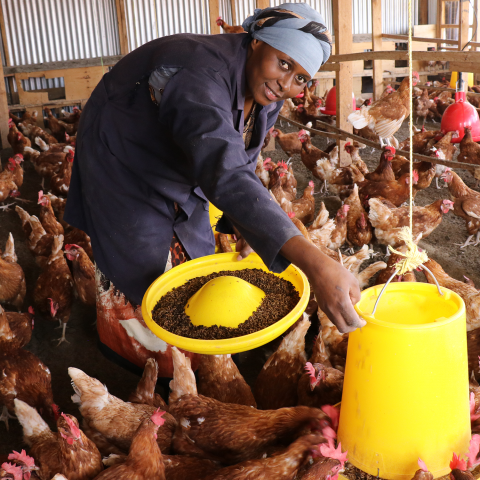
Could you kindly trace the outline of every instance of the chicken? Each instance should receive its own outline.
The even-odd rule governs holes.
[[[96,480],[166,480],[165,471],[165,467],[160,449],[156,441],[157,431],[165,421],[161,416],[166,412],[156,411],[151,417],[144,420],[135,433],[125,462],[109,468],[96,477]]]
[[[299,139],[301,143],[302,147],[300,154],[301,154],[301,160],[305,167],[311,171],[315,177],[316,177],[323,182],[324,178],[319,178],[316,168],[317,161],[321,159],[329,159],[330,155],[324,152],[318,148],[312,145],[311,139],[310,135],[306,134],[304,130],[301,130],[298,134]]]
[[[14,451],[8,455],[8,460],[12,460],[12,463],[2,463],[0,469],[0,478],[16,480],[29,479],[32,473],[38,469],[35,465],[35,460],[26,454],[26,452],[23,448],[21,452]],[[0,463],[3,461],[0,457]],[[12,476],[5,474],[10,473]]]
[[[283,210],[287,213],[293,211],[298,219],[304,224],[312,222],[314,218],[315,208],[315,200],[313,196],[314,186],[313,181],[310,181],[308,186],[305,189],[302,197],[291,201],[284,197],[281,201],[280,204]]]
[[[125,452],[129,449],[136,431],[142,422],[153,415],[155,407],[144,404],[127,403],[108,393],[107,388],[95,378],[91,378],[82,371],[78,369],[70,367],[68,371],[75,393],[71,399],[78,405],[83,418],[86,434],[96,442],[95,433],[99,433],[105,441]],[[157,442],[162,452],[169,453],[173,434],[176,426],[176,421],[168,412],[164,416],[165,422],[157,432]]]
[[[375,284],[378,285],[385,284],[390,278],[393,274],[396,269],[394,265],[404,258],[400,255],[393,253],[392,252],[388,259],[387,265],[385,267],[379,274],[376,280]],[[396,275],[390,282],[416,282],[416,278],[414,272],[409,271],[402,275]],[[397,250],[405,254],[408,248],[404,245],[397,248]],[[421,237],[417,237],[416,244]]]
[[[429,259],[424,265],[433,273],[440,285],[453,291],[459,295],[465,301],[466,313],[467,331],[475,330],[480,327],[480,292],[470,285],[452,278],[448,275],[438,263],[431,259]],[[434,280],[428,272],[423,270],[427,278],[428,282],[433,284]]]
[[[409,115],[410,90],[411,90],[409,77],[405,77],[397,91],[392,93],[386,97],[375,101],[372,105],[363,107],[358,111],[351,113],[348,117],[349,122],[357,129],[361,129],[368,126],[373,133],[378,134],[382,147],[386,141],[390,146],[389,138],[394,135],[401,126],[403,122]],[[419,76],[417,72],[413,72],[412,87],[416,85],[419,81]]]
[[[378,182],[387,181],[395,181],[395,175],[392,168],[392,160],[395,155],[395,148],[386,146],[381,155],[379,164],[376,169],[376,170],[372,172],[365,175],[365,179],[372,181]]]
[[[360,156],[358,152],[359,151],[359,147],[357,142],[353,142],[353,144],[350,142],[346,142],[344,146],[345,150],[350,154],[353,164],[359,169],[361,173],[365,176],[369,173],[368,167],[367,166]]]
[[[317,168],[321,169],[322,172],[328,183],[331,192],[337,195],[341,195],[345,193],[349,194],[353,184],[364,181],[364,176],[356,166],[352,164],[351,166],[335,168],[330,160],[319,160],[317,163]]]
[[[302,376],[298,384],[298,404],[319,408],[324,405],[329,404],[333,405],[341,401],[343,386],[344,373],[334,368],[318,363],[313,364],[307,361],[305,368],[309,376]]]
[[[395,248],[404,244],[400,237],[401,228],[409,225],[409,207],[403,207],[391,209],[386,206],[377,198],[373,198],[369,200],[370,209],[369,212],[369,219],[374,228],[375,237],[380,244],[389,245]],[[414,239],[421,233],[423,238],[428,237],[441,223],[443,215],[454,209],[452,201],[440,199],[424,207],[413,206],[412,228],[412,232]]]
[[[259,410],[247,406],[225,403],[197,394],[195,379],[189,363],[183,354],[173,347],[172,354],[174,365],[174,378],[170,385],[173,396],[176,400],[172,402],[172,394],[169,403],[169,410],[178,422],[173,441],[173,447],[176,453],[214,460],[229,465],[261,457],[271,447],[290,444],[308,428],[318,432],[328,424],[325,414],[321,410],[304,407],[283,408],[278,410]]]
[[[342,247],[346,240],[347,234],[347,225],[348,213],[350,209],[350,205],[344,204],[337,212],[335,219],[335,227],[332,232],[329,241],[326,246],[332,250],[336,250],[341,247]]]
[[[33,326],[33,314],[29,313],[23,313],[5,312],[0,305],[0,355],[7,355],[16,352],[21,348],[28,344],[31,338]]]
[[[449,476],[449,480],[474,480],[475,477],[473,475],[467,468],[467,462],[459,457],[453,452],[453,458],[449,465],[451,469]]]
[[[197,385],[198,393],[203,396],[213,398],[224,403],[231,403],[256,407],[256,402],[249,385],[245,381],[231,357],[231,355],[202,355],[197,371]]]
[[[327,222],[329,217],[329,213],[325,206],[324,202],[321,202],[320,207],[320,209],[317,215],[312,224],[308,227],[308,231],[311,231],[320,228]]]
[[[452,98],[444,99],[438,97],[434,99],[438,113],[443,116],[447,108],[451,105],[455,103],[455,102]]]
[[[386,182],[375,182],[365,181],[360,184],[359,195],[363,203],[368,199],[374,197],[382,197],[389,201],[397,207],[409,199],[410,193],[409,184],[410,178],[410,174],[405,174],[396,181]],[[413,181],[415,185],[418,180],[418,174],[415,170],[413,173]]]
[[[24,160],[23,155],[21,154],[16,154],[8,160],[7,169],[12,172],[13,180],[19,189],[23,184],[23,180],[24,172],[21,164]]]
[[[362,290],[368,287],[373,276],[379,272],[387,267],[386,263],[382,261],[378,261],[371,264],[360,272],[354,274],[359,284],[360,289]]]
[[[19,197],[20,193],[16,184],[14,180],[14,176],[12,171],[8,169],[0,172],[0,202],[4,201],[10,196],[15,197]],[[7,206],[2,208],[7,208]]]
[[[226,33],[245,33],[245,31],[241,25],[236,26],[232,26],[228,25],[220,16],[216,19],[216,24],[221,27],[224,31]]]
[[[77,131],[77,126],[76,128],[75,124],[70,124],[66,123],[59,119],[58,120],[58,124],[65,129],[65,140],[67,137],[67,135],[72,136],[70,135],[75,135]]]
[[[73,300],[73,280],[62,251],[63,239],[63,235],[54,236],[52,250],[47,262],[36,282],[33,294],[35,303],[38,307],[39,311],[50,316],[52,320],[59,320],[62,331],[62,336],[59,340],[58,345],[67,341],[65,337],[66,325],[69,319]]]
[[[370,129],[368,125],[360,129],[353,128],[353,133],[373,142],[380,143],[380,139],[379,136]],[[391,136],[389,140],[391,145],[395,148],[399,148],[399,143],[395,136]]]
[[[265,187],[268,188],[270,181],[270,168],[269,164],[271,163],[271,158],[266,158],[265,161],[260,153],[257,158],[257,163],[255,173]]]
[[[47,418],[53,418],[53,397],[51,383],[51,375],[47,366],[37,357],[32,353],[26,350],[21,349],[13,353],[0,355],[0,404],[4,405],[3,412],[0,417],[0,421],[5,421],[8,429],[8,418],[15,413],[15,407],[14,400],[18,399],[28,403],[32,407],[36,408]]]
[[[132,403],[148,405],[168,411],[168,407],[162,397],[157,393],[155,393],[155,387],[157,382],[158,372],[158,365],[155,359],[149,358],[146,363],[143,374],[134,392],[129,397],[128,401]]]
[[[305,313],[302,320],[298,322],[294,330],[284,337],[279,347],[268,359],[256,379],[254,390],[254,394],[259,408],[265,410],[273,410],[285,407],[291,407],[297,405],[297,387],[298,381],[303,372],[303,368],[306,362],[305,345],[305,336],[310,324],[308,317]]]
[[[457,161],[465,163],[480,165],[480,145],[472,140],[471,127],[464,127],[465,133],[463,138],[460,143],[460,152],[457,158]]]
[[[338,480],[339,476],[338,473],[344,469],[344,463],[346,459],[346,452],[342,455],[341,451],[336,458],[326,457],[322,457],[315,459],[313,464],[307,468],[305,472],[300,472],[299,478],[303,480]],[[343,460],[339,462],[338,457]]]
[[[415,133],[412,138],[413,142],[413,153],[425,154],[426,148],[429,141],[433,139],[440,134],[440,131],[434,130],[436,131],[426,130],[423,125],[421,132]],[[399,150],[409,151],[410,147],[410,142],[409,138],[408,138],[399,144]]]
[[[283,162],[279,162],[276,167],[272,172],[270,176],[270,181],[269,188],[271,193],[276,200],[279,205],[281,205],[281,202],[285,199],[291,202],[296,199],[296,193],[294,194],[292,190],[288,191],[283,187],[284,181],[285,176],[287,175],[288,169],[287,165]]]
[[[55,152],[57,151],[50,152],[50,150],[41,153],[29,147],[25,147],[24,151],[30,153],[30,158],[38,175],[44,178],[49,178],[60,171],[61,168],[67,153],[72,147],[65,147],[68,151]]]
[[[480,192],[479,192],[468,187],[458,175],[454,171],[450,170],[446,172],[440,177],[447,183],[450,195],[455,198],[473,197],[480,198]]]
[[[47,115],[46,119],[48,122],[48,126],[51,130],[52,134],[57,140],[58,142],[62,142],[65,138],[65,127],[59,123],[58,119],[53,115],[48,107],[44,107],[44,110]]]
[[[370,244],[372,237],[372,226],[369,221],[367,214],[360,201],[358,187],[355,183],[352,194],[345,200],[345,204],[350,207],[347,213],[347,240],[350,245],[362,247],[364,245]]]
[[[37,138],[41,138],[45,142],[49,144],[53,143],[57,143],[57,139],[53,136],[49,134],[41,128],[35,125],[29,124],[24,124],[23,122],[18,124],[18,128],[22,131],[22,133],[26,136],[31,140],[32,144],[36,144]]]
[[[299,132],[288,133],[284,133],[278,129],[274,129],[272,132],[272,136],[277,139],[278,142],[283,151],[290,157],[295,154],[300,154],[302,149],[302,144],[299,138],[300,133],[305,134],[309,134],[304,129]]]
[[[326,440],[320,435],[305,435],[296,440],[287,448],[283,451],[267,458],[249,460],[221,469],[214,473],[204,478],[203,480],[248,480],[252,479],[261,480],[290,480],[294,478],[297,470],[307,463],[311,455],[318,455],[318,444]]]
[[[413,103],[414,113],[416,117],[416,123],[418,123],[418,118],[423,117],[423,126],[424,126],[430,107],[434,104],[434,100],[430,99],[428,94],[428,90],[424,89],[421,96],[414,99]]]
[[[24,136],[23,133],[19,132],[14,122],[10,119],[8,123],[9,128],[9,132],[7,138],[8,141],[12,148],[14,154],[24,154],[24,149],[26,146],[30,147],[31,143],[30,139]]]
[[[54,236],[50,234],[47,234],[39,220],[36,216],[31,216],[23,209],[17,205],[15,209],[21,220],[24,232],[27,237],[27,243],[30,250],[35,257],[36,261],[39,266],[44,266],[52,248]]]
[[[64,235],[64,229],[62,225],[57,220],[48,196],[44,195],[42,190],[40,190],[38,196],[38,203],[40,206],[39,219],[46,233],[52,235]]]
[[[3,253],[0,258],[0,303],[12,305],[19,310],[21,309],[26,293],[26,287],[25,276],[22,268],[17,262],[17,256],[15,252],[14,240],[12,234],[10,233]]]
[[[73,244],[67,244],[65,247],[65,254],[68,260],[72,262],[72,273],[76,292],[83,304],[95,306],[96,302],[95,267],[82,247]]]
[[[469,245],[477,246],[480,242],[480,197],[475,197],[462,197],[455,199],[453,208],[455,215],[465,219],[467,231],[469,236],[465,242],[460,248],[464,248]],[[471,241],[474,235],[476,235],[475,243]]]
[[[425,463],[419,458],[418,460],[418,464],[420,468],[416,471],[412,480],[432,480],[434,479],[433,475],[428,469]]]
[[[27,111],[24,112],[21,118],[21,123],[28,125],[36,126],[37,122],[38,112],[37,110],[33,110],[31,113]]]
[[[78,124],[81,114],[82,111],[76,106],[73,107],[73,112],[67,115],[65,111],[63,110],[62,110],[60,115],[59,116],[59,120],[61,120],[66,123],[71,124]]]
[[[50,182],[50,189],[53,194],[60,196],[67,196],[68,194],[72,171],[72,166],[74,158],[74,150],[69,150],[58,172],[53,175]]]
[[[100,453],[93,442],[86,437],[79,427],[77,419],[71,415],[61,414],[57,420],[57,432],[52,432],[47,424],[35,410],[23,401],[15,399],[15,412],[23,428],[24,439],[30,446],[30,454],[34,458],[39,469],[37,473],[41,480],[50,480],[55,474],[60,473],[64,475],[70,480],[89,480],[95,478],[103,469]]]

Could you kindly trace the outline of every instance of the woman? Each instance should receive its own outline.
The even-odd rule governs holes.
[[[208,200],[225,213],[216,228],[225,233],[236,231],[260,256],[271,271],[281,272],[292,262],[306,272],[321,308],[343,333],[364,325],[351,306],[361,298],[357,281],[346,269],[323,254],[306,240],[279,206],[275,204],[254,173],[258,154],[267,131],[273,126],[284,100],[298,95],[331,53],[330,37],[321,15],[306,4],[288,4],[257,11],[242,24],[247,33],[208,36],[185,34],[164,37],[145,44],[125,57],[106,74],[93,93],[83,112],[77,137],[76,157],[64,220],[90,234],[98,272],[101,304],[113,303],[131,309],[124,313],[97,313],[100,340],[122,356],[140,365],[143,361],[122,350],[122,346],[133,339],[151,351],[164,352],[167,346],[143,327],[138,307],[147,288],[168,266],[214,253],[214,240],[208,217]],[[124,332],[115,338],[110,329],[102,327],[101,315],[109,317],[107,323],[120,322]],[[239,260],[248,254],[248,248],[243,248]]]

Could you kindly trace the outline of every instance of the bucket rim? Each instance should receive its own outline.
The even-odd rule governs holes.
[[[457,293],[452,290],[441,286],[440,288],[444,294],[448,294],[449,299],[455,299],[459,307],[457,311],[450,317],[442,317],[443,320],[420,324],[402,324],[390,322],[376,318],[370,314],[360,310],[359,306],[361,299],[354,307],[358,315],[368,323],[371,323],[382,327],[403,330],[423,330],[441,327],[465,317],[466,310],[464,301]],[[439,300],[446,299],[438,294],[437,285],[420,282],[397,282],[389,284],[384,294],[392,293],[392,289],[397,291],[408,290],[422,290],[436,292]],[[377,290],[379,294],[384,284],[379,284],[363,290],[361,294],[362,298],[372,292]]]

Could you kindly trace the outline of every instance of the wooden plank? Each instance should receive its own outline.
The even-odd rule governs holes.
[[[428,24],[428,0],[419,0],[419,23],[422,25]]]
[[[115,0],[118,25],[119,38],[120,46],[121,55],[125,55],[129,53],[128,40],[125,9],[124,0]]]
[[[8,148],[9,144],[7,138],[9,130],[8,124],[9,114],[9,109],[7,99],[7,95],[6,90],[5,83],[2,79],[0,82],[0,135],[2,146],[2,148]],[[3,68],[0,61],[0,78],[2,78]]]
[[[46,107],[57,108],[65,106],[83,105],[81,104],[86,102],[89,99],[76,99],[74,100],[57,100],[49,101],[41,103],[27,104],[22,104],[14,105],[10,106],[10,111],[15,112],[29,110],[41,107]]]
[[[220,34],[220,27],[216,22],[217,19],[220,14],[219,1],[220,0],[209,0],[209,7],[210,29],[210,34]]]
[[[458,71],[474,73],[480,73],[480,64],[476,62],[475,63],[469,62],[470,63],[460,62],[450,62],[450,67],[451,71]],[[465,80],[464,85],[465,87],[467,83]],[[468,77],[464,76],[464,80]]]
[[[408,51],[383,51],[381,52],[366,52],[337,55],[332,55],[328,61],[337,63],[360,60],[408,60]],[[415,51],[412,54],[413,60],[425,61],[430,60],[441,60],[453,62],[480,62],[480,52],[449,52],[437,51],[433,52]]]
[[[469,19],[470,7],[470,1],[469,0],[465,1],[460,1],[460,14],[459,43],[459,49],[460,51],[464,50],[468,43],[470,38],[469,33],[470,23]],[[472,69],[467,67],[467,69],[462,69],[463,74],[463,90],[468,92],[468,72]]]
[[[237,24],[237,20],[235,0],[230,0],[231,11],[232,19],[232,25],[236,25]]]
[[[270,7],[270,0],[257,0],[256,4],[257,6],[257,8],[262,9]],[[254,12],[249,12],[252,13]]]
[[[436,23],[437,25],[436,30],[436,34],[437,38],[442,38],[442,33],[443,31],[440,25],[445,23],[445,8],[444,4],[442,0],[438,0],[437,3],[437,19]],[[440,48],[443,42],[437,42],[437,50],[440,50]]]
[[[57,70],[75,68],[82,68],[87,67],[100,66],[102,62],[100,57],[93,58],[78,60],[74,60],[55,62],[42,63],[36,64],[11,67],[4,67],[4,76],[13,75],[19,73],[26,73],[41,72],[49,70]],[[117,56],[103,57],[103,62],[104,66],[111,66],[118,62],[124,55],[119,55]]]
[[[340,68],[336,73],[336,123],[337,127],[345,131],[353,132],[353,127],[348,121],[348,116],[352,111],[352,93],[353,89],[352,80],[352,67],[350,63],[345,62],[340,64]],[[335,50],[336,54],[341,56],[346,53],[351,52],[353,40],[352,35],[352,0],[338,0],[333,2],[333,21],[335,28]],[[351,157],[344,149],[345,140],[338,140],[340,166],[346,166],[352,163]]]
[[[432,38],[416,37],[412,40],[418,42],[426,42],[428,43],[437,42],[450,45],[458,45],[458,40],[448,40],[440,38]],[[405,35],[382,34],[382,37],[385,38],[397,40],[402,40],[406,43],[408,41],[408,37],[409,36]]]
[[[9,51],[7,43],[7,39],[5,21],[2,3],[0,1],[0,26],[2,41],[3,46],[5,55],[6,65],[10,65],[11,63]]]
[[[371,0],[372,26],[372,49],[374,52],[382,50],[382,0]],[[373,60],[373,96],[374,100],[379,99],[384,89],[383,74],[383,66],[381,60]]]

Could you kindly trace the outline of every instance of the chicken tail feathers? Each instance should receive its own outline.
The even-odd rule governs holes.
[[[368,109],[364,107],[360,108],[362,109],[352,112],[348,117],[348,121],[353,125],[353,127],[359,130],[365,127],[369,124],[369,119],[370,115],[368,113]]]
[[[68,373],[72,380],[72,386],[75,392],[75,393],[72,397],[72,401],[80,406],[80,412],[85,407],[100,412],[109,402],[109,396],[107,388],[98,380],[87,375],[82,371],[76,368],[70,367],[68,369]]]
[[[14,399],[15,409],[15,413],[23,429],[24,436],[24,440],[28,445],[32,445],[32,439],[42,433],[50,431],[48,424],[44,421],[36,409],[30,406],[26,403],[18,399]]]
[[[172,347],[172,357],[174,370],[173,379],[170,383],[170,387],[171,391],[169,397],[169,405],[171,405],[181,397],[181,396],[189,394],[194,395],[198,395],[195,377],[191,367],[191,362],[189,357],[187,357],[175,347]]]
[[[388,221],[392,213],[390,209],[386,206],[379,200],[376,198],[371,198],[369,201],[370,208],[369,215],[369,219],[373,227],[375,228],[379,227]]]

